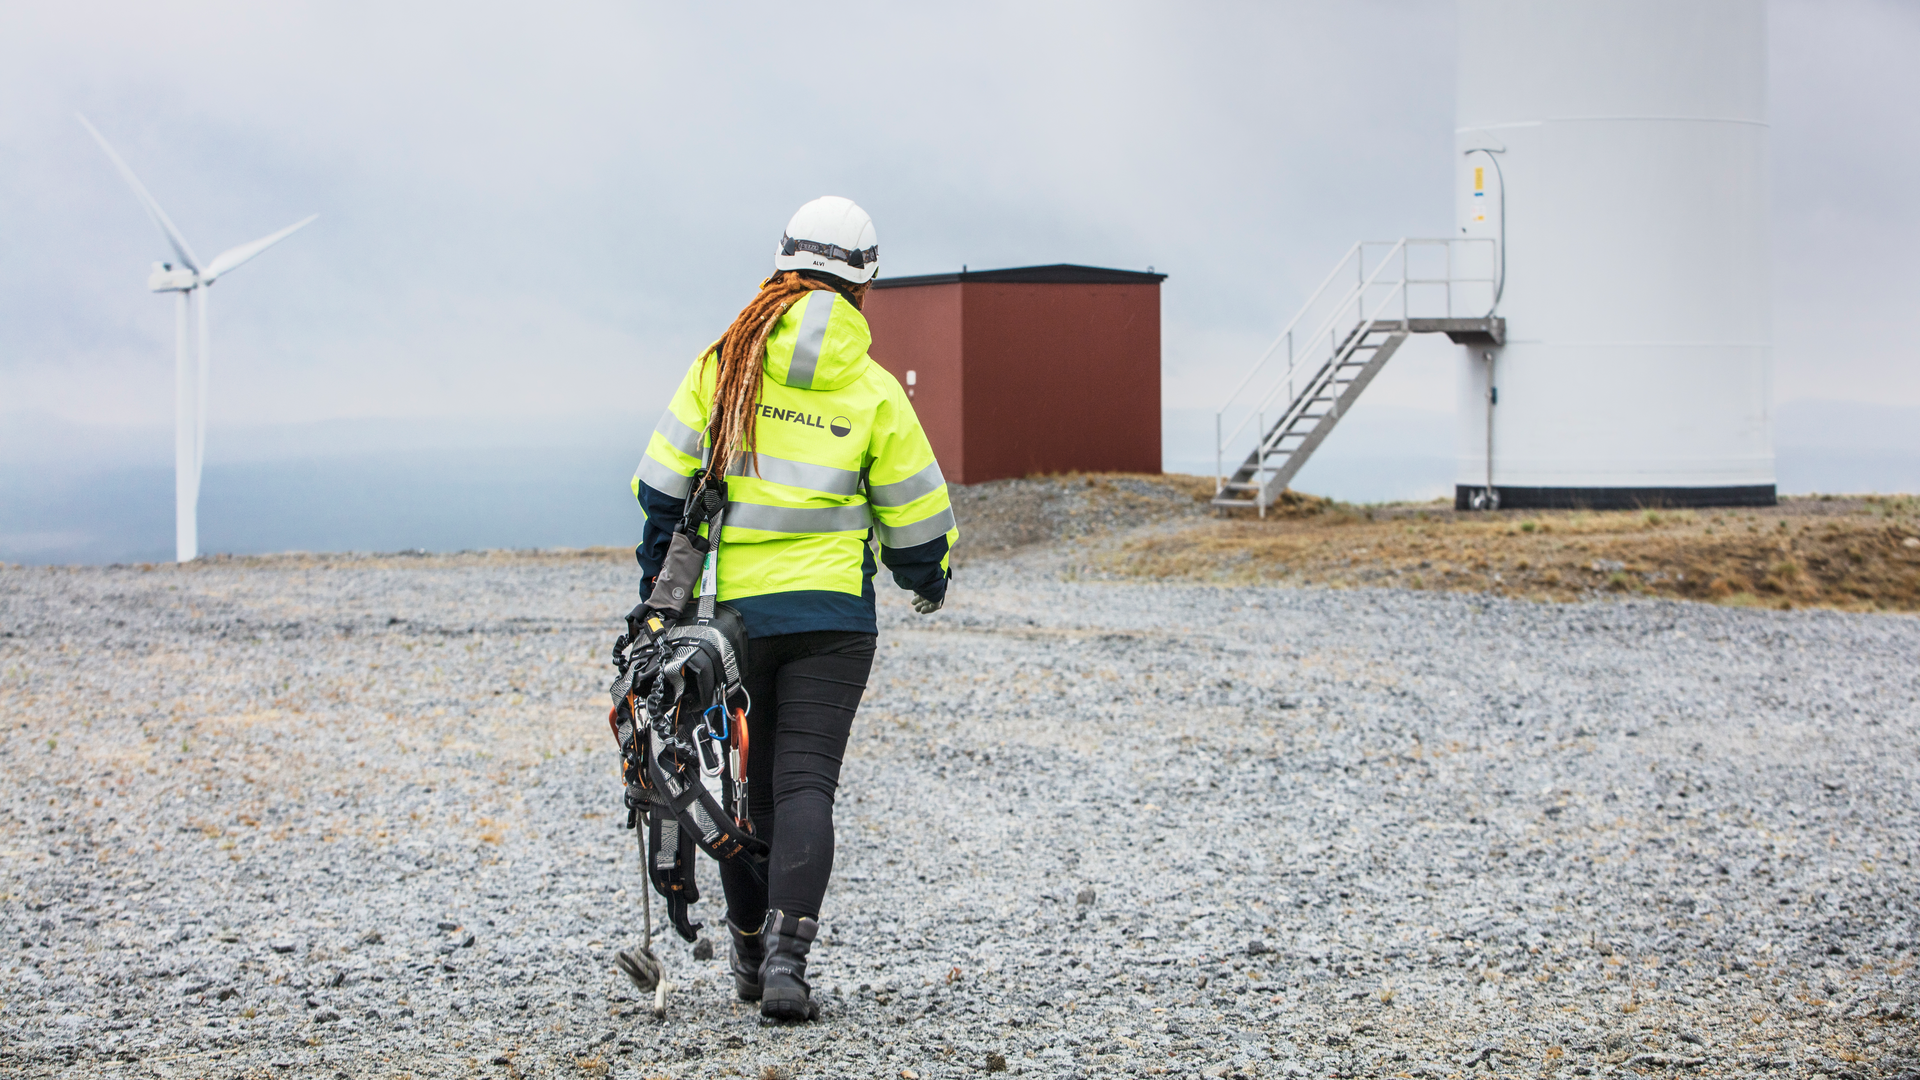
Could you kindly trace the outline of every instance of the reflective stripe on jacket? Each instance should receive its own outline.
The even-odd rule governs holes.
[[[768,341],[756,428],[757,455],[744,455],[728,472],[729,505],[719,552],[719,598],[740,610],[752,636],[819,630],[875,631],[871,537],[878,538],[882,557],[900,586],[930,597],[943,597],[957,527],[946,485],[923,430],[900,384],[866,354],[872,338],[866,320],[852,304],[832,291],[813,291],[794,303],[781,317]],[[647,524],[638,554],[646,580],[655,576],[702,454],[718,369],[711,353],[693,364],[655,428],[631,486],[647,511]]]

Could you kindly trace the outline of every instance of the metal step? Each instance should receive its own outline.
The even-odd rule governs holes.
[[[1339,354],[1333,355],[1291,403],[1209,504],[1224,508],[1255,508],[1263,514],[1266,506],[1271,505],[1406,338],[1409,331],[1395,328],[1376,345],[1357,343],[1350,337]],[[1352,355],[1363,347],[1372,354],[1364,360],[1355,360]],[[1323,405],[1330,406],[1317,414],[1306,410]],[[1253,498],[1232,496],[1252,491]],[[1348,369],[1357,369],[1347,378]]]

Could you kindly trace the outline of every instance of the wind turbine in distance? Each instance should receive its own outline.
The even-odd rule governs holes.
[[[198,556],[197,506],[204,456],[209,350],[208,345],[207,290],[218,279],[316,219],[316,214],[260,239],[228,249],[204,264],[196,257],[182,235],[134,173],[84,115],[75,114],[118,169],[173,250],[176,261],[155,263],[148,282],[152,292],[176,292],[176,549],[178,562],[189,562]],[[197,349],[197,366],[190,359],[190,332]]]

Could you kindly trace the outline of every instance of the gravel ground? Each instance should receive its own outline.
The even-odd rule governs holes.
[[[612,968],[611,952],[638,940],[641,881],[630,835],[617,827],[615,753],[604,727],[605,648],[631,593],[631,564],[602,555],[220,560],[187,568],[0,569],[0,872],[0,1074],[27,1076],[953,1077],[998,1070],[1032,1076],[1919,1076],[1920,622],[1910,617],[1753,611],[1647,600],[1557,606],[1437,593],[1124,584],[1081,574],[1093,537],[970,562],[946,611],[924,620],[887,595],[880,656],[842,788],[839,864],[813,969],[826,1016],[813,1027],[769,1027],[731,1000],[723,963],[668,941],[672,1013],[657,1023]],[[707,866],[696,917],[718,926],[717,887]]]

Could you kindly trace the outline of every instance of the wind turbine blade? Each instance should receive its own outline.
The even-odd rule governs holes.
[[[105,139],[82,114],[75,114],[113,162],[172,247],[178,260],[190,269],[199,272],[200,265],[183,236],[139,179]]]
[[[209,284],[218,277],[231,271],[318,218],[315,214],[270,235],[230,249],[219,254],[208,266],[202,276]]]

